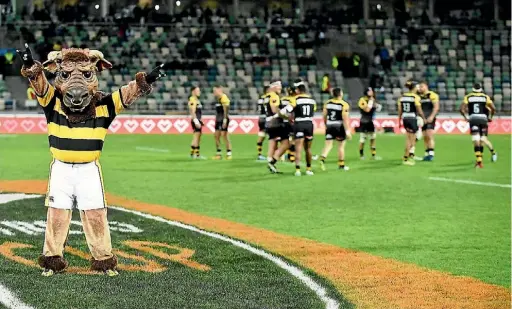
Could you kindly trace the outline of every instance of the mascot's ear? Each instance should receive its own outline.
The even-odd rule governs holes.
[[[112,68],[112,64],[104,58],[104,57],[103,53],[97,50],[89,50],[89,55],[90,61],[96,65],[98,72],[100,72],[106,69],[108,69]]]
[[[53,51],[48,54],[48,60],[43,63],[43,65],[44,69],[52,73],[54,73],[57,71],[59,63],[62,61],[62,55],[61,51]]]

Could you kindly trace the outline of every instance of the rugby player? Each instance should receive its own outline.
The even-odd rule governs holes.
[[[492,122],[492,118],[496,110],[494,105],[489,96],[483,93],[481,84],[475,83],[471,92],[465,96],[460,107],[460,113],[469,123],[476,159],[475,168],[483,168],[483,153],[482,138],[488,135],[488,118],[486,114],[486,108],[489,108],[490,112],[489,118]]]
[[[266,127],[265,129],[267,113],[266,110],[266,106],[264,102],[264,99],[268,91],[268,85],[264,85],[264,91],[263,93],[258,100],[258,104],[257,107],[259,115],[259,118],[258,123],[259,129],[257,143],[257,150],[258,154],[257,159],[258,160],[262,161],[266,159],[262,154],[263,143],[265,139],[266,135]]]
[[[425,148],[425,155],[422,161],[432,161],[434,158],[434,149],[435,145],[434,138],[434,132],[436,120],[436,116],[439,111],[439,97],[437,93],[430,91],[428,87],[427,82],[424,81],[418,84],[418,93],[421,99],[422,109],[425,115],[426,120],[422,127],[423,136]]]
[[[282,84],[280,80],[276,80],[271,82],[267,93],[264,98],[264,101],[266,105],[267,119],[266,126],[269,140],[267,157],[269,170],[273,173],[279,173],[275,165],[277,161],[281,156],[289,147],[289,140],[288,142],[289,133],[283,119],[286,115],[280,115],[280,110],[284,107],[281,103],[279,95],[282,90]],[[278,148],[279,141],[280,143]]]
[[[341,170],[349,170],[349,167],[345,165],[345,142],[347,138],[351,139],[349,115],[349,104],[342,99],[343,93],[340,88],[334,88],[332,91],[332,98],[324,104],[323,112],[323,116],[326,129],[325,140],[325,144],[320,161],[321,169],[326,170],[325,165],[325,161],[333,145],[333,140],[335,139],[339,142],[338,149],[338,168]]]
[[[217,151],[214,159],[217,160],[223,159],[222,158],[220,143],[221,136],[224,141],[226,148],[226,159],[231,161],[232,157],[232,146],[228,134],[229,119],[229,115],[230,101],[228,97],[223,91],[222,86],[218,85],[213,88],[213,93],[217,100],[215,105],[216,109],[215,138],[215,142]]]
[[[199,99],[201,92],[199,86],[193,86],[191,89],[191,94],[188,101],[189,108],[189,112],[191,116],[191,123],[193,130],[193,140],[192,138],[190,157],[194,159],[204,159],[204,157],[200,156],[200,142],[202,134],[202,130],[203,122],[201,121],[202,113],[202,105]]]
[[[381,159],[376,156],[376,136],[375,127],[373,121],[376,111],[381,109],[381,105],[377,103],[375,99],[374,90],[369,86],[365,91],[364,95],[359,99],[358,106],[360,110],[361,115],[360,120],[360,128],[362,132],[360,134],[360,138],[359,149],[360,159],[364,160],[364,147],[367,136],[370,138],[370,143],[372,159],[376,160]]]
[[[418,130],[418,123],[417,118],[418,114],[424,121],[424,115],[421,106],[420,97],[416,93],[416,83],[410,80],[408,80],[404,86],[409,90],[401,95],[397,102],[398,106],[399,122],[400,124],[401,120],[406,131],[406,142],[405,153],[403,159],[403,164],[408,165],[414,165],[415,163],[414,158],[410,158],[411,148],[415,146],[416,140],[416,133]]]
[[[289,120],[289,119],[284,118],[284,122],[285,128],[289,133],[289,148],[286,152],[286,156],[288,161],[290,162],[294,162],[295,160],[295,144],[293,136],[293,132],[291,124]],[[286,88],[286,93],[287,95],[282,98],[281,99],[281,104],[285,107],[290,104],[290,102],[293,98],[295,95],[295,90],[293,86],[291,86]]]

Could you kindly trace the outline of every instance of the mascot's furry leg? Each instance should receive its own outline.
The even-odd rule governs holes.
[[[53,208],[49,206],[47,213],[47,224],[45,234],[45,239],[43,251],[43,255],[40,256],[38,260],[40,266],[45,269],[44,275],[49,276],[56,272],[62,271],[68,266],[68,262],[63,258],[64,246],[68,235],[72,212],[71,210]]]
[[[111,237],[107,217],[107,208],[99,208],[101,209],[85,210],[80,211],[80,214],[84,231],[89,249],[92,255],[91,264],[91,269],[104,272],[108,275],[117,275],[116,267],[117,265],[117,257],[112,252]]]

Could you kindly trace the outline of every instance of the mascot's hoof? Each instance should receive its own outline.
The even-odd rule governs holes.
[[[43,268],[46,270],[51,270],[54,272],[60,272],[64,270],[64,269],[68,267],[68,263],[63,257],[59,256],[52,256],[46,257],[48,256],[41,255],[38,259],[38,264]]]
[[[110,271],[110,270],[114,271],[116,270],[117,262],[117,258],[115,255],[110,258],[105,260],[98,261],[100,260],[95,260],[93,257],[91,260],[91,270],[105,272]]]

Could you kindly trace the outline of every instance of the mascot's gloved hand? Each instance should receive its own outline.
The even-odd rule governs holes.
[[[148,75],[147,73],[145,79],[147,83],[151,85],[153,83],[159,79],[166,76],[166,74],[162,71],[164,66],[164,64],[162,64],[153,69]]]
[[[25,43],[25,49],[24,51],[16,50],[17,53],[21,59],[24,67],[28,68],[32,66],[34,63],[34,61],[31,50],[28,45],[29,44]]]

